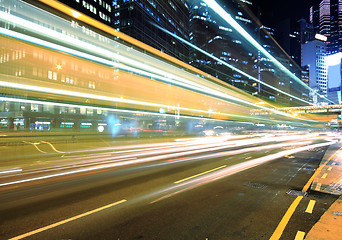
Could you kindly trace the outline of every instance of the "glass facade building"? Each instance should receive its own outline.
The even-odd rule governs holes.
[[[189,9],[187,3],[182,0],[113,0],[113,27],[118,30],[161,51],[177,58],[185,62],[189,62],[189,50],[187,45],[165,33],[162,29],[169,31],[184,39],[188,40],[189,36]]]

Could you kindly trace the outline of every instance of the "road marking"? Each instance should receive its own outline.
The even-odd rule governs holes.
[[[316,202],[315,200],[310,200],[310,201],[305,212],[308,213],[312,213],[313,211],[314,206]]]
[[[51,142],[41,141],[41,143],[45,143],[49,145],[55,152],[62,153],[66,153],[64,152],[60,151],[56,149],[53,145],[54,144],[49,143]]]
[[[296,208],[299,204],[303,196],[300,196],[296,198],[287,211],[281,221],[272,235],[270,239],[271,240],[279,240],[285,228]],[[306,184],[303,189],[302,192],[306,192],[313,181],[315,177],[321,170],[333,157],[336,153],[337,154],[342,148],[341,146],[332,156],[330,156],[328,160],[317,169],[313,175]]]
[[[87,212],[58,222],[44,227],[40,228],[24,234],[14,237],[8,240],[18,240],[47,230],[61,225],[72,221],[89,215],[106,209],[122,203],[128,201],[124,199],[122,200],[108,205],[92,210]]]
[[[285,214],[274,232],[271,237],[270,240],[278,240],[281,236],[285,228],[296,208],[299,204],[303,196],[298,196],[290,206]]]
[[[328,174],[327,173],[323,174],[324,175],[320,178],[325,179],[326,178]]]
[[[180,183],[187,180],[194,178],[198,176],[200,176],[207,173],[212,172],[219,169],[226,167],[228,165],[223,165],[223,166],[213,169],[207,171],[202,173],[191,176],[192,177],[185,178],[181,180],[174,182],[175,183]]]
[[[327,161],[318,168],[312,176],[304,187],[302,191],[302,192],[306,192],[312,183],[315,177],[319,174],[323,167],[325,167],[328,162],[342,149],[342,147],[338,149],[334,154],[329,157]]]
[[[28,143],[34,146],[39,152],[43,153],[47,153],[48,152],[43,151],[40,149],[39,149],[37,145],[40,143],[33,143],[25,141],[23,141],[24,143]]]
[[[305,232],[299,231],[297,231],[297,233],[295,237],[295,240],[303,240],[305,236]]]
[[[330,167],[326,170],[329,171],[333,170],[332,169],[332,167]]]

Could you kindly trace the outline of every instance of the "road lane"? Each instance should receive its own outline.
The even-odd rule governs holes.
[[[208,178],[203,179],[196,184],[185,190],[179,189],[175,191],[164,191],[173,185],[175,181],[203,172],[207,172],[202,177],[208,177],[211,173],[206,171],[228,164],[233,166],[242,162],[258,158],[285,150],[290,147],[286,145],[266,151],[258,151],[256,147],[253,151],[243,152],[227,155],[228,149],[221,149],[212,153],[208,152],[204,154],[183,157],[181,158],[156,161],[133,166],[110,169],[89,173],[68,178],[63,178],[53,181],[41,181],[37,184],[29,185],[25,187],[11,189],[0,196],[1,208],[1,215],[5,217],[1,222],[1,236],[13,237],[15,232],[21,234],[72,217],[108,204],[109,200],[114,201],[119,198],[128,200],[125,209],[119,209],[112,214],[110,219],[98,219],[99,215],[87,217],[74,223],[70,223],[70,226],[79,226],[69,228],[69,223],[62,227],[68,231],[63,232],[56,230],[37,234],[42,239],[59,239],[63,236],[70,238],[81,239],[96,235],[96,239],[111,239],[108,234],[107,229],[115,229],[126,221],[130,222],[132,217],[137,217],[142,213],[155,216],[156,213],[169,215],[169,209],[157,210],[154,214],[154,206],[175,200],[180,201],[191,192],[200,192],[199,198],[203,198],[202,194],[207,195],[206,191],[211,191],[208,185],[220,191],[220,183],[225,182],[225,179],[234,179],[236,175],[251,171],[255,168],[227,177],[208,182]],[[298,159],[285,157],[278,161],[280,165],[284,162],[291,165],[292,175],[285,174],[278,169],[276,177],[282,176],[280,183],[285,183],[295,177],[307,163],[297,166]],[[263,187],[245,179],[242,188],[249,187],[262,189]],[[129,237],[137,231],[129,228],[127,233],[122,235],[120,239],[134,239]],[[258,172],[263,172],[264,177],[270,174],[275,174],[269,169],[263,170],[264,164],[258,167]],[[99,229],[88,226],[90,221],[103,222]],[[202,209],[212,205],[205,202],[198,203]],[[249,192],[240,192],[233,198],[249,195]],[[278,190],[276,195],[272,190],[269,194],[271,199],[277,198]],[[154,234],[161,226],[157,224],[156,229],[149,231]],[[137,222],[133,224],[137,229],[141,228]],[[183,236],[185,229],[175,236]],[[169,238],[165,236],[161,239],[173,239],[172,233]],[[235,208],[228,210],[234,212],[238,206],[234,203]],[[159,239],[150,236],[145,239]],[[209,208],[207,214],[211,215],[216,212],[210,213]],[[224,223],[214,222],[220,226]],[[259,211],[252,208],[248,211]],[[145,212],[145,208],[153,212]],[[190,217],[187,221],[195,221]],[[230,151],[240,151],[235,148]],[[217,239],[223,239],[224,234]],[[189,202],[194,196],[190,195]],[[280,181],[273,178],[273,182]],[[180,191],[178,195],[172,193]],[[165,198],[168,194],[173,194],[169,197]],[[224,169],[216,169],[221,172]],[[264,210],[268,207],[263,205]],[[270,232],[269,228],[265,233]],[[228,208],[224,204],[223,208]],[[180,229],[184,228],[177,225]],[[89,232],[91,228],[93,232]]]

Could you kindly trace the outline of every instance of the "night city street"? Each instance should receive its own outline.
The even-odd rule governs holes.
[[[342,230],[342,139],[342,3],[338,0],[312,0],[303,2],[256,0],[0,0],[0,239],[77,240],[89,239],[120,240],[250,240],[338,240]]]

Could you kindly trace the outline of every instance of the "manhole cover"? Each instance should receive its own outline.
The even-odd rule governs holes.
[[[305,197],[309,194],[306,192],[304,192],[296,190],[290,190],[286,192],[287,194],[295,196],[301,196]]]

